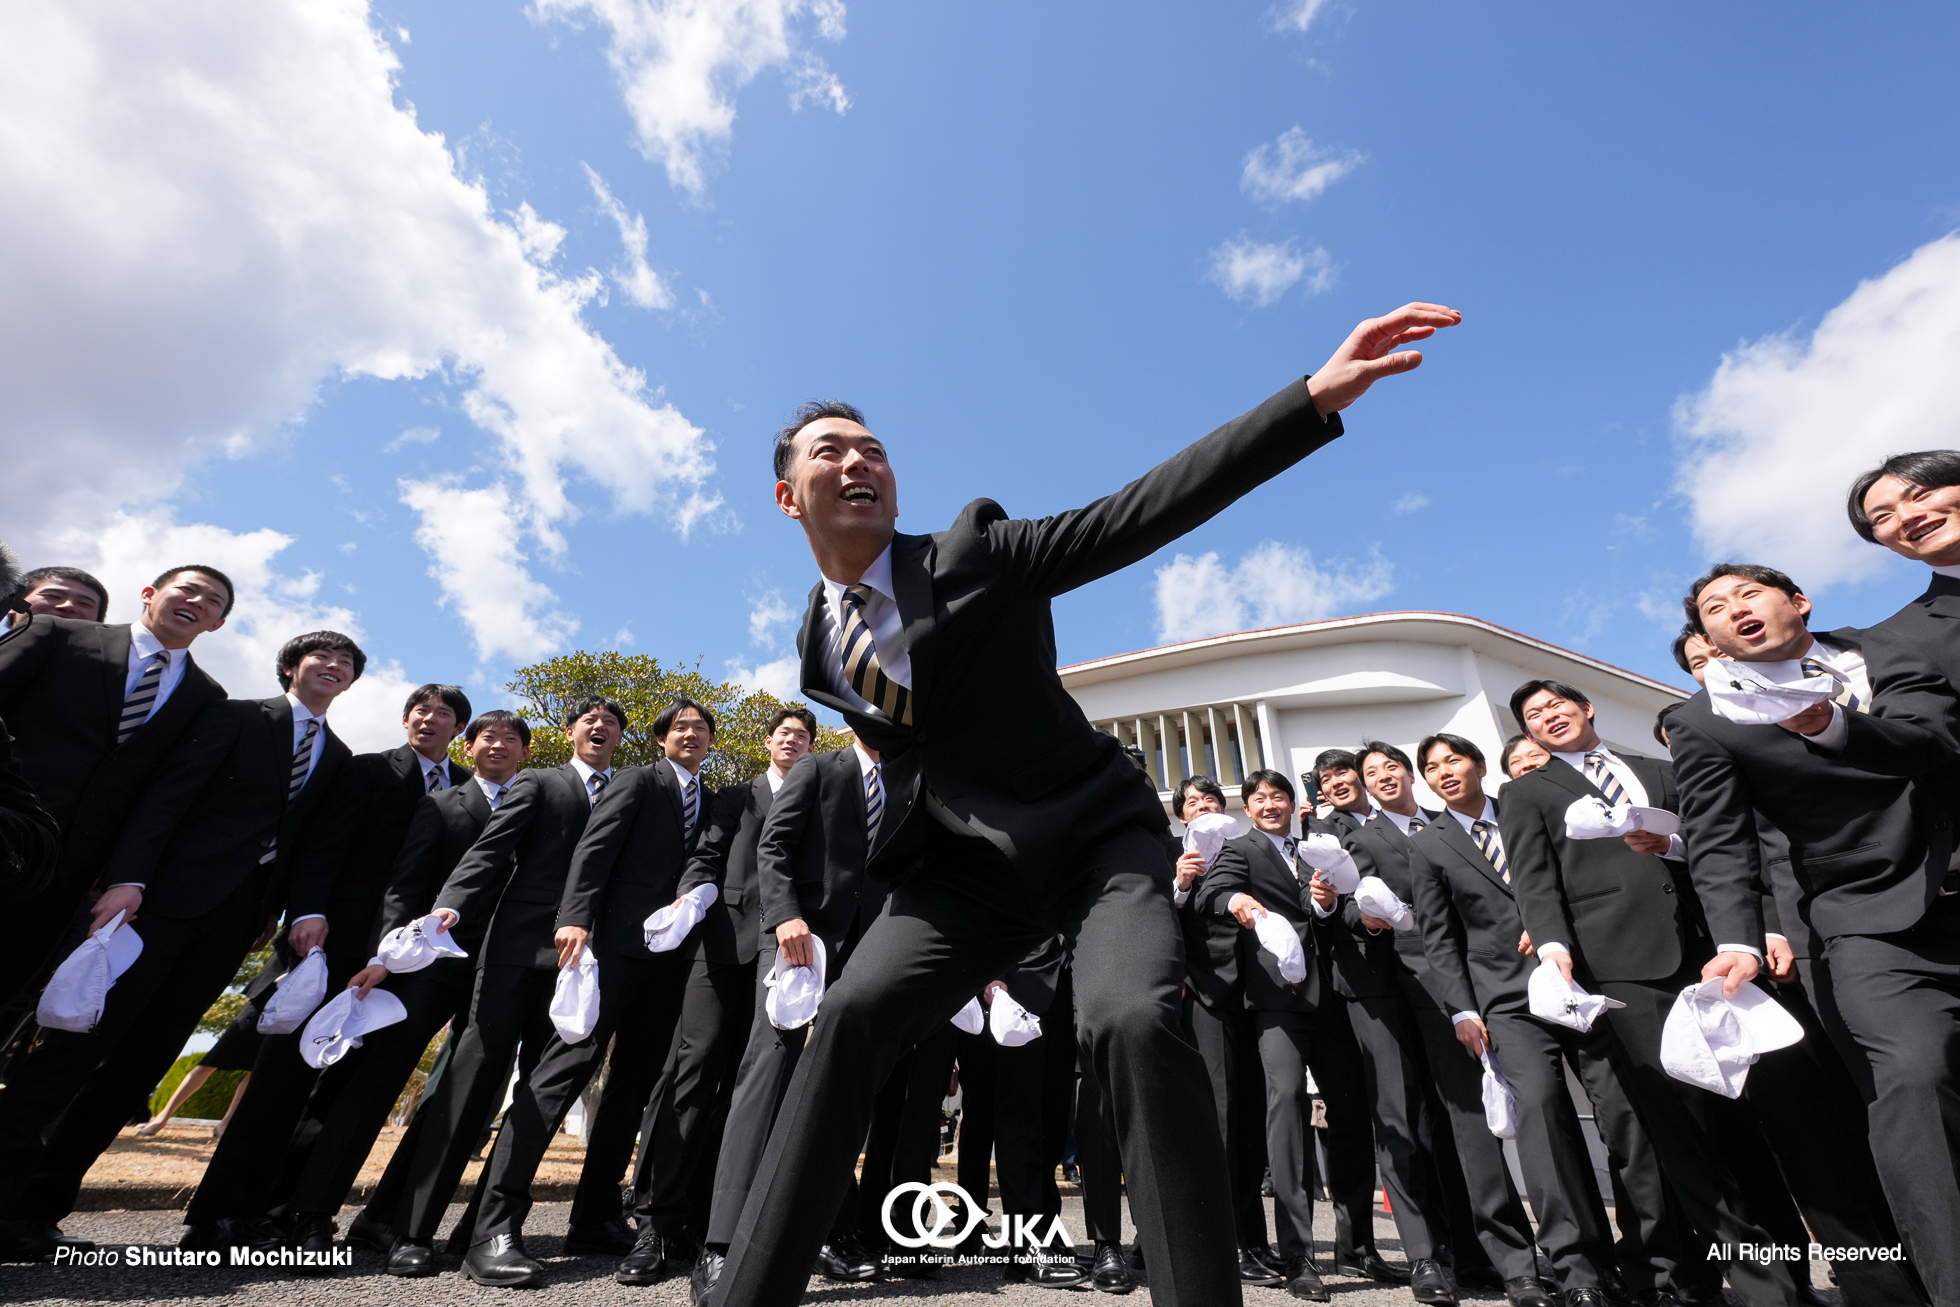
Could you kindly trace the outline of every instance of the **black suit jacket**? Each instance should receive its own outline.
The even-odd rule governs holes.
[[[45,811],[12,756],[12,739],[4,722],[0,720],[0,901],[25,899],[45,887],[54,874],[60,850],[60,832],[52,816]]]
[[[293,711],[286,695],[260,700],[221,700],[206,705],[189,731],[156,768],[154,778],[128,818],[102,875],[106,884],[133,883],[145,885],[141,915],[189,920],[215,907],[258,869],[262,855],[277,842],[264,902],[268,916],[286,907],[295,861],[320,830],[315,817],[350,752],[327,725],[320,757],[297,796],[287,802],[294,755]]]
[[[355,755],[342,767],[321,803],[320,836],[297,853],[292,894],[292,915],[324,914],[335,931],[367,932],[374,920],[414,813],[427,794],[417,753],[406,743],[392,751]],[[451,788],[465,783],[471,776],[470,770],[445,759],[446,777]]]
[[[1210,1010],[1221,1015],[1245,1009],[1243,952],[1246,934],[1231,916],[1221,917],[1203,909],[1203,893],[1212,871],[1208,871],[1192,883],[1189,895],[1178,911],[1187,965],[1187,983],[1194,996]],[[1174,862],[1182,852],[1181,842],[1167,839],[1167,851]]]
[[[1264,833],[1255,829],[1225,842],[1211,871],[1199,883],[1204,912],[1232,921],[1228,906],[1234,895],[1244,893],[1257,900],[1269,915],[1288,921],[1301,940],[1307,963],[1306,978],[1297,985],[1288,983],[1281,975],[1277,958],[1259,946],[1255,932],[1242,927],[1246,1006],[1258,1011],[1313,1012],[1320,1000],[1320,969],[1316,938],[1319,933],[1304,882],[1295,876]]]
[[[1927,590],[1889,618],[1862,633],[1862,646],[1874,694],[1873,713],[1881,717],[1899,719],[1936,730],[1950,742],[1960,744],[1960,675],[1960,580],[1931,573]]]
[[[1593,980],[1649,981],[1673,977],[1687,962],[1698,964],[1712,955],[1688,879],[1662,858],[1634,852],[1621,838],[1574,840],[1566,836],[1565,811],[1576,798],[1604,796],[1582,774],[1556,756],[1543,767],[1508,783],[1499,825],[1521,914],[1535,946],[1566,944],[1580,970]],[[1669,765],[1642,756],[1616,752],[1639,777],[1652,806],[1679,812],[1674,773]]]
[[[759,932],[771,932],[785,921],[801,918],[833,954],[874,918],[883,904],[883,888],[866,877],[867,834],[863,775],[853,748],[799,757],[768,809],[758,838],[757,871],[762,907]],[[888,805],[883,821],[893,821],[895,814]]]
[[[1331,980],[1337,992],[1347,998],[1384,997],[1400,991],[1399,972],[1405,965],[1420,977],[1428,967],[1417,931],[1375,930],[1363,924],[1361,910],[1351,895],[1343,895],[1336,914],[1321,923],[1330,963]],[[1409,841],[1386,814],[1379,812],[1363,824],[1348,813],[1338,813],[1326,823],[1315,822],[1336,835],[1354,859],[1361,874],[1379,877],[1403,902],[1409,902]],[[1420,810],[1425,823],[1437,820],[1438,814]]]
[[[1528,980],[1537,958],[1517,952],[1524,925],[1513,893],[1456,819],[1445,813],[1410,840],[1410,903],[1415,910],[1426,963],[1425,986],[1449,1014],[1473,1010],[1486,1017],[1492,1013],[1528,1011]]]
[[[479,957],[485,962],[557,970],[558,955],[554,939],[560,905],[573,853],[593,808],[577,769],[570,762],[557,768],[524,770],[514,777],[478,839],[448,875],[432,906],[456,911],[466,924],[484,916],[490,917]]]
[[[16,737],[15,757],[45,807],[66,837],[57,879],[85,884],[92,880],[113,848],[132,806],[153,778],[163,760],[208,704],[223,700],[225,692],[186,652],[183,678],[163,705],[122,745],[117,744],[132,635],[128,625],[111,626],[39,614],[15,616],[15,625],[0,642],[0,713]]]
[[[652,763],[618,770],[593,810],[573,853],[558,912],[557,925],[591,930],[593,952],[647,958],[644,919],[674,901],[688,858],[706,822],[711,796],[702,786],[697,826],[691,834],[685,832],[681,781],[672,764],[664,759]]]
[[[377,951],[382,935],[431,913],[436,897],[451,872],[478,839],[493,812],[480,786],[472,781],[423,797],[415,808],[399,850],[370,935],[370,955]],[[461,920],[450,934],[457,943],[474,955],[486,933],[491,914],[479,913]]]
[[[759,946],[761,906],[757,868],[757,854],[762,826],[774,798],[767,772],[750,780],[729,786],[717,792],[706,834],[699,837],[678,891],[683,894],[700,884],[715,884],[719,895],[697,929],[697,938],[709,964],[720,966],[752,964]]]
[[[1932,724],[1863,713],[1846,714],[1854,737],[1840,754],[1827,753],[1779,726],[1739,725],[1714,712],[1705,689],[1669,718],[1670,747],[1680,781],[1682,814],[1691,872],[1716,942],[1763,946],[1760,890],[1781,880],[1795,881],[1798,915],[1826,936],[1889,933],[1915,925],[1937,894],[1953,850],[1953,745]],[[1857,632],[1839,631],[1825,637],[1831,644],[1858,649]]]
[[[824,586],[813,587],[799,641],[802,695],[837,711],[884,759],[888,809],[872,859],[873,873],[885,878],[911,869],[931,822],[985,834],[1019,869],[1044,876],[1065,870],[1069,854],[1130,823],[1161,831],[1168,825],[1153,785],[1110,737],[1094,730],[1056,673],[1056,650],[1050,606],[1052,598],[1148,557],[1343,432],[1338,415],[1321,420],[1302,380],[1207,436],[1119,491],[1086,507],[1039,520],[1011,519],[994,500],[975,500],[946,532],[921,536],[896,534],[891,545],[892,579],[911,667],[913,727],[904,729],[877,712],[859,711],[836,694],[822,656],[828,614]],[[1011,717],[1022,729],[1002,733],[997,723]]]

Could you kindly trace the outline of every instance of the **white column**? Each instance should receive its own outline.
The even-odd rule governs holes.
[[[1279,758],[1280,743],[1275,727],[1275,715],[1271,710],[1267,701],[1262,699],[1256,702],[1255,711],[1259,736],[1261,766],[1284,773],[1284,767]]]

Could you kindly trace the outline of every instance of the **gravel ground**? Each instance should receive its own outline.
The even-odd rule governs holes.
[[[51,1304],[164,1303],[175,1305],[277,1302],[394,1307],[464,1302],[487,1303],[513,1292],[478,1287],[453,1270],[428,1279],[402,1280],[385,1275],[379,1254],[356,1250],[354,1267],[322,1280],[266,1269],[188,1269],[126,1266],[8,1266],[0,1269],[0,1300]],[[686,1305],[685,1277],[675,1277],[649,1288],[626,1288],[612,1279],[616,1258],[560,1256],[559,1249],[569,1212],[569,1203],[542,1203],[533,1209],[526,1245],[550,1270],[546,1293],[552,1303]],[[934,1280],[892,1280],[863,1285],[833,1285],[814,1278],[805,1301],[814,1304],[874,1301],[927,1300],[976,1307],[1054,1307],[1063,1296],[1088,1304],[1090,1291],[1059,1292],[1004,1283],[990,1268],[948,1268]],[[132,1244],[173,1249],[182,1231],[180,1211],[105,1211],[75,1214],[62,1226],[68,1234],[93,1240],[108,1251]],[[1411,1302],[1406,1289],[1329,1276],[1333,1303],[1341,1307],[1404,1307]],[[1282,1307],[1293,1302],[1281,1289],[1247,1289],[1245,1307]],[[1388,1260],[1400,1262],[1401,1252],[1391,1221],[1377,1217],[1377,1243]],[[1320,1257],[1331,1253],[1332,1214],[1324,1205],[1317,1210]],[[1082,1238],[1080,1200],[1066,1199],[1065,1216],[1074,1238]],[[1467,1295],[1464,1302],[1503,1303],[1494,1295]],[[1148,1301],[1142,1291],[1129,1301]]]

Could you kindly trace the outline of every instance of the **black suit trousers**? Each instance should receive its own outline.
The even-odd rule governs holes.
[[[982,1211],[993,1212],[991,1194],[994,1135],[998,1098],[998,1046],[985,1029],[975,1036],[961,1031],[956,1034],[956,1059],[961,1091],[961,1106],[958,1134],[957,1183]],[[967,1224],[962,1212],[961,1229]]]
[[[1110,1088],[1119,1146],[1129,1169],[1131,1209],[1152,1273],[1152,1297],[1162,1307],[1235,1305],[1241,1299],[1223,1149],[1207,1106],[1208,1085],[1202,1059],[1180,1031],[1179,997],[1184,971],[1181,937],[1171,898],[1171,868],[1159,834],[1140,826],[1121,828],[1072,857],[1067,881],[1027,885],[999,850],[982,841],[934,831],[919,875],[899,885],[825,1003],[783,1103],[714,1298],[715,1307],[785,1307],[800,1300],[825,1231],[849,1190],[852,1165],[873,1096],[900,1055],[1058,929],[1072,947],[1079,1042],[1100,1083]]]
[[[1312,1071],[1326,1110],[1327,1125],[1318,1135],[1319,1150],[1310,1163],[1318,1168],[1324,1160],[1324,1174],[1319,1175],[1335,1213],[1335,1254],[1343,1260],[1357,1258],[1375,1249],[1373,1217],[1376,1170],[1374,1139],[1362,1053],[1344,1006],[1325,983],[1321,992],[1329,997],[1308,1018],[1312,1041]],[[1276,1206],[1275,1227],[1282,1227],[1289,1218]],[[1317,1172],[1309,1171],[1308,1184],[1314,1184]]]
[[[1095,1244],[1122,1242],[1122,1159],[1115,1133],[1108,1091],[1096,1082],[1091,1068],[1087,1063],[1076,1082],[1075,1119],[1076,1158],[1080,1172],[1086,1235]]]
[[[1319,1184],[1307,1073],[1310,1068],[1325,1104],[1328,1132],[1366,1130],[1368,1110],[1360,1054],[1338,998],[1328,995],[1338,1026],[1320,1013],[1258,1012],[1259,1051],[1266,1082],[1266,1143],[1274,1190],[1276,1242],[1283,1255],[1312,1252],[1314,1195]],[[1329,1148],[1327,1192],[1336,1212],[1337,1247],[1352,1252],[1372,1244],[1374,1162],[1371,1148],[1358,1168],[1348,1149]]]
[[[892,1188],[904,1183],[930,1183],[938,1154],[940,1110],[947,1091],[956,1054],[958,1030],[949,1023],[928,1036],[902,1057],[878,1094],[865,1148],[855,1214],[847,1203],[845,1215],[854,1221],[856,1232],[875,1248],[884,1246],[883,1205]],[[890,1215],[895,1228],[912,1238],[925,1232],[910,1226],[910,1208],[899,1202]]]
[[[1221,1139],[1226,1141],[1230,1185],[1239,1248],[1254,1249],[1267,1245],[1266,1206],[1261,1187],[1267,1164],[1264,1118],[1266,1091],[1259,1055],[1257,1015],[1241,1006],[1220,1012],[1187,993],[1185,1001],[1186,1028],[1206,1064]]]
[[[589,1139],[572,1221],[594,1225],[619,1216],[619,1186],[630,1158],[633,1142],[678,1021],[689,959],[683,952],[637,956],[598,954],[600,1011],[593,1033],[575,1044],[554,1036],[545,1048],[536,1068],[517,1089],[479,1184],[483,1199],[472,1242],[520,1233],[532,1203],[529,1190],[539,1164],[572,1105],[592,1077],[611,1042],[614,1054]]]
[[[1342,999],[1350,1024],[1363,1055],[1362,1064],[1368,1100],[1371,1104],[1376,1162],[1406,1257],[1411,1261],[1434,1259],[1439,1243],[1447,1243],[1448,1229],[1430,1155],[1425,1088],[1426,1072],[1412,1013],[1400,992],[1391,995]]]
[[[85,902],[95,867],[68,868],[39,892],[7,906],[4,923],[0,925],[0,1008],[38,993],[61,960],[58,951],[63,944],[78,940],[73,929],[78,912]]]
[[[1060,1214],[1060,1197],[1055,1174],[1066,1156],[1078,1054],[1071,972],[1065,968],[1059,973],[1055,995],[1047,1012],[1041,1015],[1042,1036],[1018,1047],[998,1047],[995,1058],[996,1096],[993,1131],[997,1173],[1004,1215],[1049,1216]]]
[[[139,958],[109,991],[100,1023],[87,1034],[43,1029],[30,1051],[10,1068],[7,1086],[0,1093],[0,1216],[57,1223],[71,1211],[85,1174],[133,1115],[142,1109],[209,1007],[225,989],[264,924],[261,912],[268,872],[261,867],[210,910],[189,920],[140,915],[134,926],[145,944]]]
[[[636,1216],[666,1237],[706,1234],[714,1177],[705,1169],[718,1155],[737,1074],[745,1050],[756,1004],[757,973],[754,964],[715,965],[700,951],[691,965],[673,1046],[640,1126],[641,1146],[634,1173]]]

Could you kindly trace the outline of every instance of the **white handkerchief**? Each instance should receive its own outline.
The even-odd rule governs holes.
[[[1233,836],[1239,827],[1237,821],[1225,813],[1206,813],[1195,818],[1187,825],[1183,838],[1183,847],[1186,852],[1197,851],[1203,855],[1208,867],[1215,861],[1224,842]]]
[[[968,1035],[978,1035],[986,1028],[986,1015],[977,997],[969,1000],[952,1019],[952,1024]]]
[[[1412,909],[1405,903],[1378,877],[1365,876],[1360,878],[1354,893],[1355,903],[1369,916],[1388,921],[1396,930],[1411,930],[1416,924]]]
[[[313,1012],[317,1010],[327,997],[328,971],[323,949],[315,945],[301,963],[279,980],[275,992],[263,1007],[257,1025],[258,1032],[267,1035],[287,1034],[299,1030]]]
[[[100,1020],[108,991],[140,954],[144,943],[132,927],[124,925],[125,912],[119,912],[89,936],[61,963],[44,989],[37,1006],[36,1019],[41,1026],[74,1032],[89,1032]]]
[[[1600,995],[1590,994],[1575,982],[1569,985],[1551,960],[1547,959],[1534,969],[1528,980],[1529,1013],[1536,1018],[1586,1033],[1602,1011],[1626,1006],[1622,1002]]]
[[[373,989],[364,1000],[358,997],[358,990],[350,988],[344,990],[321,1008],[305,1026],[300,1045],[302,1059],[316,1069],[333,1065],[354,1049],[362,1046],[365,1034],[406,1019],[406,1010],[400,999],[387,990]]]
[[[1832,676],[1810,676],[1803,673],[1800,660],[1743,663],[1722,659],[1711,659],[1703,670],[1712,709],[1726,719],[1741,724],[1775,725],[1819,704],[1832,701],[1841,690],[1838,681]]]
[[[1042,1033],[1040,1020],[1019,1003],[1003,987],[993,998],[989,1015],[989,1023],[994,1040],[1003,1047],[1019,1047],[1039,1038]]]
[[[658,910],[645,919],[643,927],[647,950],[657,953],[671,951],[679,946],[703,918],[718,896],[718,888],[710,882],[692,888],[676,902]]]
[[[765,1011],[772,1025],[778,1029],[795,1029],[807,1024],[816,1016],[825,991],[827,955],[823,941],[813,934],[808,937],[813,949],[813,964],[809,966],[791,966],[779,949],[771,974],[765,978]]]
[[[1254,930],[1261,947],[1276,957],[1282,978],[1288,983],[1297,985],[1306,978],[1306,962],[1302,943],[1293,926],[1288,921],[1263,911],[1255,924]]]
[[[1519,1123],[1514,1093],[1487,1047],[1481,1059],[1484,1070],[1482,1080],[1482,1097],[1485,1110],[1487,1127],[1494,1136],[1504,1139],[1515,1138]]]
[[[1296,845],[1299,860],[1320,873],[1342,894],[1352,894],[1361,880],[1358,866],[1336,838],[1330,835],[1316,833],[1307,836]]]
[[[1803,1038],[1803,1027],[1772,998],[1753,983],[1744,982],[1732,1000],[1721,997],[1723,981],[1719,976],[1682,989],[1664,1025],[1661,1053],[1664,1068],[1670,1076],[1733,1099],[1741,1097],[1749,1070],[1762,1054],[1795,1044]]]
[[[1680,831],[1679,815],[1664,809],[1627,804],[1609,807],[1599,796],[1589,795],[1575,800],[1567,809],[1565,819],[1568,838],[1589,839],[1621,836],[1638,831],[1662,835],[1674,835]]]
[[[445,957],[468,958],[469,954],[454,941],[439,914],[430,914],[390,931],[382,938],[377,954],[378,960],[393,974],[404,974],[420,970]]]
[[[598,962],[589,947],[584,947],[573,965],[559,969],[549,1010],[551,1020],[559,1036],[568,1043],[579,1043],[590,1037],[596,1025],[600,1009],[600,986]]]

